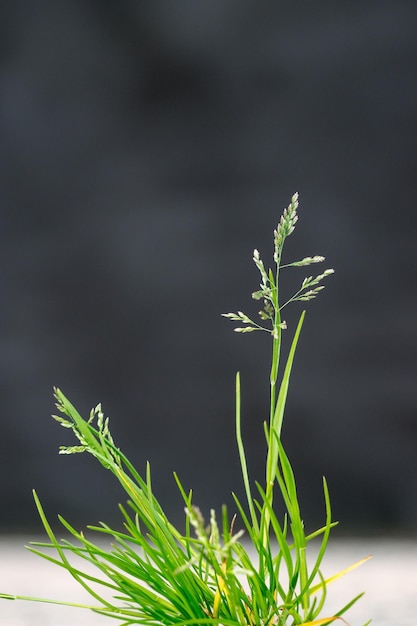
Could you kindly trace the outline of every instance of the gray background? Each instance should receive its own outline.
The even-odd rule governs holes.
[[[1,103],[0,328],[1,423],[0,458],[1,530],[40,529],[30,491],[35,486],[50,516],[60,512],[76,524],[119,520],[116,503],[125,499],[111,477],[89,457],[57,457],[58,445],[72,441],[48,416],[53,412],[52,385],[59,385],[84,414],[100,400],[111,419],[113,437],[142,471],[148,458],[152,463],[155,491],[174,520],[182,519],[182,505],[171,475],[175,468],[204,511],[230,501],[231,489],[242,494],[234,435],[234,372],[239,369],[242,375],[245,434],[252,477],[262,480],[265,449],[262,424],[267,414],[269,343],[266,335],[237,336],[219,313],[236,310],[257,311],[249,297],[259,278],[250,258],[255,246],[269,263],[273,228],[294,191],[300,191],[300,221],[287,247],[288,261],[310,254],[323,254],[336,273],[319,299],[310,304],[295,365],[283,437],[299,481],[300,498],[308,528],[323,519],[321,475],[328,477],[335,517],[342,521],[341,533],[415,532],[417,521],[416,257],[417,13],[414,0],[259,2],[243,0],[116,2],[97,0],[32,2],[17,0],[0,4]],[[300,310],[296,305],[286,316],[291,336]],[[294,276],[288,273],[289,288],[304,277],[303,269]]]

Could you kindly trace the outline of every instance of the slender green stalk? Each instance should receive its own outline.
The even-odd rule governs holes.
[[[321,281],[334,271],[329,269],[315,277],[309,276],[286,302],[280,303],[280,274],[282,268],[301,267],[324,261],[324,257],[314,256],[284,265],[281,261],[285,240],[293,232],[297,219],[298,197],[296,193],[274,232],[274,270],[266,270],[258,251],[254,251],[253,260],[261,276],[260,289],[252,294],[253,299],[263,301],[259,324],[241,311],[224,315],[240,323],[237,332],[267,331],[272,341],[269,420],[264,421],[266,444],[265,484],[251,484],[242,433],[240,374],[236,374],[236,438],[246,502],[245,507],[233,493],[237,513],[230,518],[224,505],[219,522],[213,509],[207,523],[193,501],[193,492],[185,489],[178,476],[173,474],[184,504],[186,531],[180,531],[169,520],[153,492],[150,464],[143,477],[114,443],[100,404],[93,409],[85,420],[60,390],[54,389],[59,416],[53,416],[64,427],[72,430],[78,445],[61,447],[60,454],[88,452],[106,469],[111,472],[127,494],[127,506],[120,506],[124,530],[114,530],[104,523],[87,527],[92,535],[111,539],[110,549],[89,539],[62,517],[57,517],[70,539],[58,540],[34,491],[35,504],[49,541],[33,543],[28,549],[66,571],[94,598],[95,604],[82,605],[2,593],[0,598],[28,600],[80,606],[117,620],[121,625],[172,626],[219,625],[228,626],[324,626],[338,620],[362,595],[357,596],[333,615],[323,617],[328,585],[365,561],[365,558],[325,580],[321,570],[331,530],[336,524],[332,519],[329,490],[323,478],[325,522],[321,528],[306,533],[298,498],[295,476],[282,442],[281,433],[292,368],[305,316],[302,312],[295,330],[284,367],[280,365],[286,323],[282,319],[281,310],[291,302],[312,300],[323,288]],[[306,555],[311,544],[316,541],[321,542],[315,560],[311,564]],[[95,574],[71,563],[73,555],[95,567]]]
[[[246,459],[241,430],[241,404],[240,381],[239,371],[236,375],[236,397],[235,401],[236,409],[236,436],[239,455],[242,475],[252,524],[255,530],[259,533],[258,523],[251,491]]]

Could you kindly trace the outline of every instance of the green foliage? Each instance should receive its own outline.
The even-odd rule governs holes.
[[[54,390],[59,414],[54,418],[64,427],[73,430],[78,445],[60,448],[60,454],[90,453],[115,476],[128,496],[127,506],[119,505],[124,525],[124,531],[114,530],[104,523],[87,528],[99,537],[107,537],[111,542],[110,548],[104,548],[102,542],[93,542],[59,516],[60,521],[71,539],[58,540],[49,523],[36,492],[33,497],[50,542],[33,543],[29,550],[63,568],[92,595],[95,603],[85,607],[105,616],[116,618],[124,626],[135,624],[162,626],[176,625],[219,624],[226,626],[314,626],[329,624],[340,618],[362,594],[356,597],[334,615],[322,617],[328,584],[362,563],[365,559],[325,580],[320,569],[333,526],[327,482],[323,479],[325,520],[322,528],[306,533],[298,499],[295,477],[281,440],[281,431],[292,366],[305,314],[301,315],[292,340],[279,384],[281,339],[287,324],[281,318],[281,310],[291,302],[311,300],[323,289],[321,281],[334,271],[329,269],[314,277],[306,277],[290,299],[281,304],[279,298],[280,270],[284,267],[302,267],[324,261],[324,257],[312,256],[282,266],[281,261],[285,240],[294,230],[297,219],[298,197],[296,193],[274,232],[274,270],[266,270],[258,251],[254,251],[253,260],[261,276],[260,288],[252,294],[254,299],[263,301],[259,324],[242,312],[224,314],[228,318],[242,324],[234,330],[242,333],[262,330],[270,333],[272,342],[269,419],[264,424],[267,450],[264,486],[250,481],[241,428],[240,375],[236,375],[236,436],[246,500],[243,504],[234,493],[237,514],[230,518],[225,506],[219,519],[213,509],[207,523],[176,474],[175,479],[184,502],[185,531],[180,531],[170,522],[153,492],[149,463],[142,477],[114,442],[100,405],[96,406],[85,421],[59,389]],[[71,556],[79,557],[95,567],[96,575],[71,562]],[[1,594],[3,598],[53,602],[43,599]],[[318,543],[314,560],[306,558],[311,542]],[[274,494],[280,494],[279,506],[274,503]]]

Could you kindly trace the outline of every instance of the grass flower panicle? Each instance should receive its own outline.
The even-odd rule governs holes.
[[[274,262],[278,265],[280,261],[281,254],[285,239],[294,231],[296,223],[298,219],[297,211],[298,207],[298,193],[295,193],[292,198],[289,206],[284,210],[279,223],[274,233]]]
[[[280,365],[282,333],[287,327],[280,313],[290,302],[314,299],[324,287],[321,282],[334,272],[329,268],[319,275],[306,277],[292,296],[281,305],[280,298],[280,271],[284,268],[306,266],[324,261],[324,257],[312,255],[283,266],[281,260],[286,239],[294,231],[298,216],[298,194],[294,194],[274,233],[274,269],[267,270],[255,248],[253,260],[261,276],[260,288],[252,294],[253,299],[263,301],[259,324],[241,311],[224,314],[226,318],[238,322],[237,332],[268,331],[272,341],[269,418],[264,423],[266,446],[265,484],[251,483],[242,436],[240,374],[236,374],[236,436],[245,496],[244,503],[233,493],[236,511],[231,518],[224,505],[219,518],[212,509],[208,523],[194,502],[192,491],[186,491],[178,476],[173,474],[184,503],[185,517],[184,530],[180,530],[170,522],[153,491],[149,462],[144,475],[140,474],[115,443],[99,403],[85,420],[59,389],[54,390],[59,415],[53,416],[63,427],[72,430],[78,445],[60,447],[60,454],[89,453],[118,480],[128,497],[127,506],[119,505],[124,530],[113,529],[104,523],[86,528],[96,536],[111,539],[111,548],[104,548],[100,541],[94,542],[59,515],[59,519],[67,535],[67,539],[58,540],[45,514],[38,496],[34,491],[34,500],[49,541],[32,543],[29,550],[65,570],[92,596],[92,604],[82,606],[104,616],[115,618],[121,625],[172,626],[220,625],[225,626],[323,626],[337,621],[347,623],[341,616],[363,595],[358,595],[333,615],[326,615],[325,602],[329,585],[365,561],[369,556],[325,579],[321,568],[331,530],[338,523],[333,521],[327,481],[323,478],[324,526],[307,533],[299,504],[295,477],[281,438],[281,432],[292,367],[305,313],[301,314],[293,336],[285,363]],[[20,599],[78,606],[74,604],[2,593],[0,597],[11,600]],[[76,564],[70,559],[75,556],[95,567],[96,575]],[[311,543],[316,545],[314,560],[306,559]]]

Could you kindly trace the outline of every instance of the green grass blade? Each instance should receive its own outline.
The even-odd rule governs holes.
[[[250,485],[246,459],[241,430],[241,402],[240,379],[239,371],[236,375],[236,436],[242,474],[246,496],[253,527],[255,532],[259,532],[259,526],[253,502]]]

